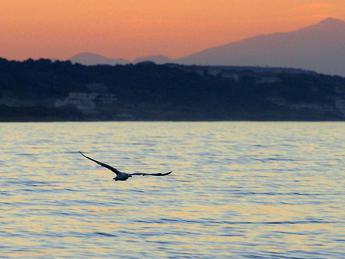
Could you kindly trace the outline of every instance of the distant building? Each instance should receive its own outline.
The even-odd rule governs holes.
[[[116,103],[118,99],[115,94],[112,94],[109,93],[105,94],[99,94],[95,101],[97,104],[106,105],[110,105]]]
[[[79,110],[84,113],[91,114],[89,113],[94,113],[95,111],[96,106],[94,102],[95,98],[99,95],[96,93],[92,93],[76,92],[72,92],[63,100],[57,100],[55,103],[55,107],[72,106],[76,107]]]
[[[95,113],[97,112],[96,107],[97,109],[97,105],[109,105],[114,104],[117,100],[117,98],[115,94],[108,94],[110,93],[101,94],[93,92],[94,93],[76,92],[71,92],[65,99],[61,100],[57,100],[55,103],[55,107],[71,106],[75,107],[80,111],[86,114],[90,114]]]

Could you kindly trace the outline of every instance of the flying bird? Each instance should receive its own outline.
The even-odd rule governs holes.
[[[131,174],[122,172],[111,166],[102,162],[96,160],[92,158],[87,156],[81,152],[79,151],[80,154],[86,158],[100,165],[101,166],[106,168],[110,170],[117,175],[116,176],[115,178],[112,178],[116,181],[125,181],[129,178],[133,176],[164,176],[168,175],[172,173],[172,171],[165,173],[133,173]]]

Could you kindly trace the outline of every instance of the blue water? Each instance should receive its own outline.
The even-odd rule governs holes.
[[[184,258],[345,258],[345,123],[250,123],[246,122],[212,123],[138,123],[114,122],[107,123],[0,123],[0,257],[35,258],[156,258],[161,257]],[[114,182],[112,173],[77,154],[80,150],[97,159],[110,164],[125,172],[165,172],[173,169],[173,174],[165,177],[134,177],[125,182]]]

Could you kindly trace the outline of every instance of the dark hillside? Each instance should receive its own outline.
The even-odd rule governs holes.
[[[243,67],[187,66],[171,64],[159,65],[149,62],[125,65],[109,66],[105,65],[87,66],[65,62],[45,60],[18,62],[0,59],[0,121],[53,120],[345,120],[345,78],[317,74],[312,72],[292,69]]]

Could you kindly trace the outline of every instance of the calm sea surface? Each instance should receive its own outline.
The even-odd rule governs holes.
[[[103,258],[155,258],[159,257],[224,258],[345,258],[345,123],[249,123],[243,122],[215,123],[140,123],[113,122],[105,123],[0,123],[0,257],[78,258],[82,257]],[[125,182],[113,182],[111,172],[78,155],[80,150],[97,159],[110,164],[125,172],[158,172],[175,171],[172,175],[165,177],[134,177]]]

